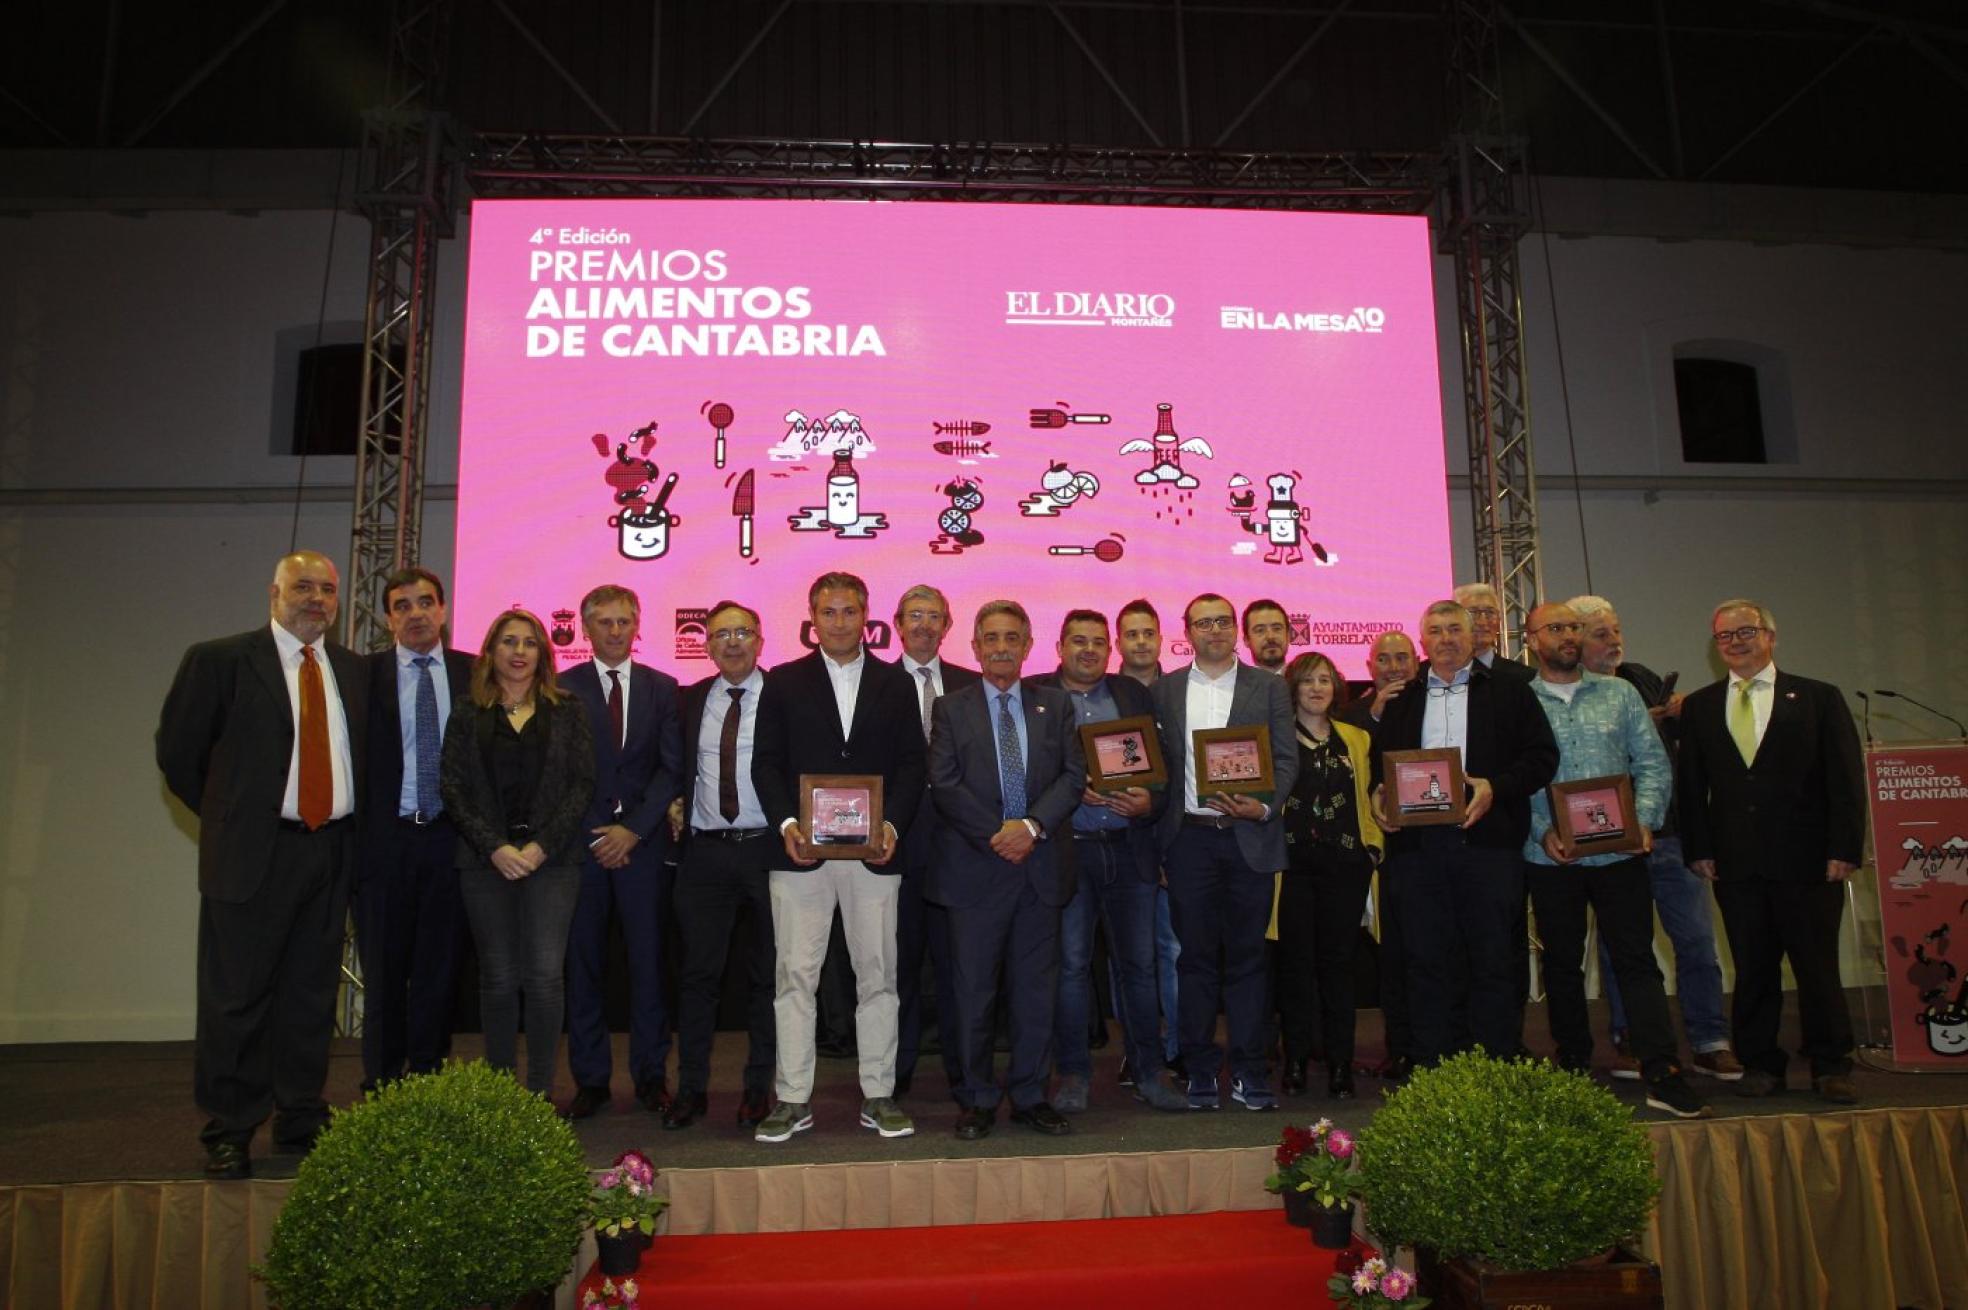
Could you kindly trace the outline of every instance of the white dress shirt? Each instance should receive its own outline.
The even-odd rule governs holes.
[[[301,714],[300,671],[303,664],[302,646],[310,644],[321,672],[329,722],[329,742],[333,782],[333,801],[329,821],[349,816],[353,808],[351,758],[352,752],[346,715],[332,666],[327,657],[324,639],[318,638],[312,643],[305,643],[274,620],[271,625],[286,684],[295,730],[281,812],[283,818],[297,822],[302,819],[299,811],[300,723]]]
[[[1454,748],[1460,761],[1466,769],[1465,749],[1468,739],[1468,702],[1471,679],[1471,665],[1464,665],[1446,683],[1431,668],[1425,680],[1426,703],[1421,741],[1422,749]]]
[[[712,684],[707,694],[697,737],[697,774],[689,823],[694,830],[753,829],[768,827],[767,819],[752,782],[751,769],[759,697],[763,686],[763,673],[756,666],[744,681],[734,685],[721,676]],[[739,815],[727,823],[719,809],[722,732],[732,704],[729,693],[736,687],[745,691],[739,702],[740,717],[736,749],[736,775]]]
[[[1189,733],[1228,726],[1239,666],[1234,660],[1223,674],[1213,678],[1192,663],[1188,670],[1186,688],[1187,729]],[[1185,804],[1188,813],[1218,818],[1218,812],[1202,804],[1198,797],[1193,758],[1189,758],[1185,770]],[[1193,755],[1188,741],[1180,745],[1186,756]]]
[[[844,739],[850,736],[866,656],[864,648],[858,648],[854,658],[846,663],[839,663],[823,651],[821,655],[823,664],[829,674],[840,719],[842,734]]]

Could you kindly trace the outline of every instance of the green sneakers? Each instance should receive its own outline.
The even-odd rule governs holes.
[[[884,1138],[898,1138],[912,1135],[915,1130],[913,1122],[891,1097],[881,1097],[865,1100],[860,1115],[860,1122],[863,1127],[874,1129]]]
[[[759,1122],[755,1134],[755,1140],[768,1143],[777,1143],[787,1141],[795,1134],[810,1128],[814,1123],[809,1104],[779,1102],[764,1119]]]

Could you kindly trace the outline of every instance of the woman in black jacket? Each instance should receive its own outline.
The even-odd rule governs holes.
[[[557,686],[552,648],[540,619],[524,610],[508,610],[493,621],[471,672],[469,703],[450,715],[441,759],[441,790],[446,812],[462,836],[457,855],[462,895],[477,948],[486,1060],[509,1072],[516,1066],[519,995],[524,992],[527,1041],[526,1086],[544,1096],[551,1090],[564,1011],[564,960],[578,892],[583,849],[581,820],[594,786],[594,754],[585,710]]]

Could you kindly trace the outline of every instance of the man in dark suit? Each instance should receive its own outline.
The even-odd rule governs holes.
[[[1560,756],[1550,725],[1527,681],[1491,672],[1473,658],[1471,617],[1462,604],[1448,599],[1429,606],[1421,621],[1421,641],[1428,658],[1416,683],[1387,703],[1373,738],[1372,777],[1384,777],[1383,755],[1391,750],[1454,749],[1461,755],[1468,806],[1462,825],[1402,827],[1376,784],[1376,810],[1388,838],[1382,877],[1399,886],[1400,924],[1416,1065],[1431,1065],[1473,1041],[1494,1055],[1513,1055],[1521,1046],[1521,1000],[1526,985],[1515,948],[1526,897],[1522,851],[1531,827],[1531,797],[1552,781]]]
[[[564,1112],[571,1119],[587,1118],[611,1099],[612,1045],[604,1009],[607,930],[611,910],[619,915],[630,975],[630,1063],[637,1100],[652,1114],[668,1107],[665,1075],[671,1031],[664,996],[663,928],[669,897],[667,809],[680,792],[683,769],[677,682],[668,675],[630,659],[639,632],[640,600],[629,588],[604,584],[583,597],[580,617],[594,657],[564,672],[561,683],[586,707],[596,754],[596,779],[587,819],[591,838],[569,940],[567,1001],[569,1065],[577,1090]]]
[[[775,1092],[779,1102],[757,1128],[756,1140],[779,1143],[810,1127],[815,1058],[815,991],[836,909],[840,912],[857,983],[856,1029],[862,1104],[860,1123],[887,1138],[911,1135],[915,1127],[893,1099],[897,1047],[896,934],[900,885],[892,859],[923,798],[925,753],[916,690],[897,667],[869,655],[862,645],[867,616],[867,584],[850,573],[824,573],[809,589],[809,618],[818,648],[807,656],[776,667],[764,678],[751,774],[768,821],[782,838],[769,879],[777,958],[775,1010],[777,1053]],[[878,775],[882,781],[881,853],[868,860],[827,860],[804,842],[800,829],[801,775]]]
[[[194,1088],[197,1104],[210,1116],[201,1133],[208,1176],[247,1178],[252,1135],[271,1113],[276,1148],[304,1153],[327,1120],[324,1088],[355,842],[350,817],[356,809],[366,733],[367,672],[359,656],[325,640],[338,612],[339,576],[333,562],[305,549],[280,559],[270,587],[270,625],[193,646],[185,653],[163,707],[156,735],[156,757],[170,791],[199,816],[199,926]]]
[[[412,565],[385,579],[384,611],[394,645],[368,657],[369,750],[361,815],[361,852],[355,880],[355,913],[363,976],[363,1089],[404,1074],[436,1071],[447,1054],[465,920],[454,858],[456,834],[438,793],[439,754],[451,707],[467,699],[472,656],[443,648],[446,608],[444,583],[431,571]]]
[[[707,614],[705,647],[719,672],[682,691],[685,775],[683,795],[671,806],[673,836],[687,831],[675,884],[674,905],[683,955],[679,978],[678,1091],[663,1119],[665,1129],[684,1129],[706,1113],[709,1059],[715,1033],[719,993],[734,928],[742,911],[748,918],[748,1049],[737,1116],[739,1126],[753,1130],[769,1111],[768,1088],[775,1059],[774,978],[775,953],[768,876],[779,846],[751,777],[763,676],[757,665],[764,638],[757,612],[734,601],[721,601]]]
[[[898,962],[899,1028],[895,1096],[909,1092],[921,1045],[923,1025],[923,970],[926,955],[935,981],[936,1015],[942,1062],[953,1095],[961,1082],[948,943],[947,908],[926,901],[923,890],[934,852],[934,815],[925,794],[918,823],[912,825],[901,846],[900,861],[902,866],[898,926]],[[952,624],[947,600],[939,589],[922,583],[907,590],[898,601],[893,625],[904,645],[899,663],[917,693],[925,744],[930,734],[932,707],[937,700],[978,682],[978,672],[942,658],[939,649]]]
[[[1236,611],[1226,598],[1207,592],[1190,601],[1183,618],[1195,661],[1158,679],[1151,690],[1169,774],[1168,800],[1157,827],[1176,933],[1180,941],[1178,1019],[1191,1110],[1216,1110],[1220,1104],[1219,1072],[1225,1053],[1214,1041],[1219,999],[1227,1016],[1232,1097],[1251,1111],[1276,1108],[1267,1068],[1268,992],[1264,941],[1273,899],[1274,875],[1285,868],[1286,856],[1279,807],[1295,782],[1298,756],[1289,696],[1282,678],[1236,659]],[[1269,803],[1253,795],[1213,792],[1195,777],[1192,732],[1260,723],[1268,729],[1275,790]]]
[[[1783,1002],[1781,964],[1787,956],[1797,981],[1803,1052],[1809,1058],[1815,1092],[1833,1103],[1850,1104],[1858,1098],[1850,1077],[1854,1039],[1839,971],[1838,945],[1847,881],[1861,862],[1865,828],[1864,789],[1859,738],[1838,688],[1775,669],[1776,621],[1769,611],[1752,600],[1731,599],[1715,607],[1710,632],[1730,675],[1689,695],[1683,705],[1679,808],[1688,867],[1713,883],[1736,965],[1733,1021],[1738,1055],[1747,1070],[1737,1089],[1745,1096],[1768,1096],[1783,1091],[1788,1055],[1776,1044]]]
[[[1103,927],[1120,982],[1124,1051],[1135,1069],[1157,1070],[1163,1057],[1157,1019],[1155,919],[1160,862],[1156,846],[1157,794],[1141,786],[1097,792],[1088,786],[1070,820],[1077,885],[1061,917],[1060,980],[1053,1039],[1058,1085],[1051,1102],[1064,1115],[1087,1110],[1090,1084],[1089,1016],[1094,998],[1091,970],[1096,919]],[[1096,610],[1072,610],[1064,618],[1057,648],[1058,671],[1031,679],[1032,687],[1057,687],[1067,693],[1076,733],[1080,726],[1134,717],[1154,717],[1150,691],[1130,676],[1107,673],[1112,648],[1107,619]],[[1160,1078],[1136,1078],[1136,1097],[1160,1110],[1186,1110],[1186,1099]]]
[[[1046,1099],[1058,978],[1060,910],[1073,895],[1074,849],[1065,836],[1085,785],[1085,773],[1072,706],[1063,689],[1021,685],[1019,675],[1032,643],[1029,617],[1014,600],[993,600],[979,608],[971,640],[981,671],[981,684],[944,697],[933,709],[929,792],[941,820],[925,895],[948,908],[956,1021],[949,1038],[959,1042],[963,1105],[955,1135],[973,1141],[991,1131],[1000,1095],[993,1068],[993,1016],[1002,974],[1008,992],[1011,1046],[1008,1082],[1012,1120],[1049,1135],[1067,1134],[1071,1124]]]

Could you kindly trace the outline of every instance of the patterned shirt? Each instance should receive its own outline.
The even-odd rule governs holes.
[[[1314,851],[1355,856],[1361,852],[1354,776],[1344,742],[1334,729],[1322,740],[1314,740],[1300,724],[1297,734],[1299,749],[1299,772],[1291,793],[1281,808],[1289,861],[1300,868],[1309,863]]]
[[[1672,770],[1658,733],[1638,692],[1625,680],[1583,671],[1569,702],[1540,677],[1531,686],[1547,717],[1561,754],[1554,783],[1621,774],[1631,775],[1637,818],[1651,830],[1658,829],[1664,820],[1672,784]],[[1549,798],[1542,788],[1531,799],[1531,830],[1523,851],[1528,862],[1551,866],[1541,840],[1553,826]],[[1633,858],[1631,853],[1608,852],[1578,859],[1577,866],[1591,867]]]

